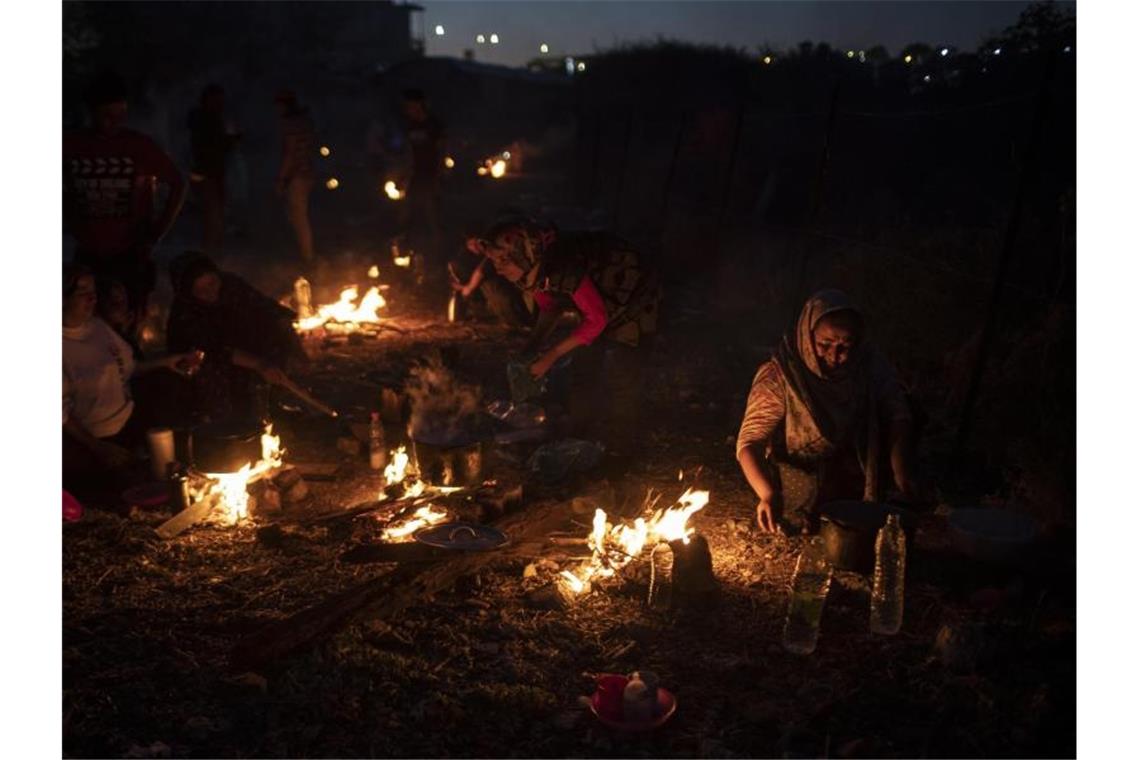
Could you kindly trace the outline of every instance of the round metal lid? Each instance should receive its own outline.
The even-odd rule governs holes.
[[[417,541],[427,545],[451,550],[474,551],[484,551],[502,547],[509,542],[508,536],[502,531],[492,527],[471,522],[457,521],[437,525],[422,529],[416,532],[413,537]]]

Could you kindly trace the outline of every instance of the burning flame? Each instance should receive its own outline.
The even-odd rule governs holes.
[[[405,479],[410,459],[407,453],[405,445],[401,445],[398,449],[390,453],[389,462],[384,471],[385,481],[387,485],[394,485],[401,482]]]
[[[304,318],[294,322],[295,329],[300,332],[309,331],[322,326],[329,322],[335,322],[345,324],[366,323],[374,323],[382,321],[377,311],[386,305],[386,301],[379,291],[379,287],[371,287],[358,302],[358,287],[354,285],[343,289],[336,303],[323,305],[318,308],[316,315]]]
[[[393,261],[396,266],[404,268],[410,267],[411,263],[411,254],[406,254],[402,255],[394,256]]]
[[[368,277],[372,279],[377,279],[379,276],[379,269],[377,265],[372,265],[368,271]]]
[[[397,541],[409,536],[422,528],[442,522],[448,517],[447,511],[437,508],[432,503],[419,508],[410,518],[387,528],[383,531],[383,538],[388,541]]]
[[[642,553],[648,546],[678,540],[688,543],[695,530],[687,524],[690,517],[705,507],[709,500],[709,492],[688,489],[679,498],[676,505],[658,510],[648,517],[638,517],[632,525],[609,525],[605,510],[596,509],[588,543],[593,555],[575,574],[568,571],[561,571],[560,582],[565,589],[573,594],[580,594],[594,577],[609,578]]]
[[[390,200],[397,201],[403,199],[406,195],[405,191],[399,189],[394,181],[389,180],[384,183],[383,189],[386,195]]]
[[[268,424],[261,437],[261,459],[255,464],[247,462],[241,469],[233,473],[206,473],[207,484],[195,494],[195,501],[215,495],[223,512],[222,518],[225,523],[232,525],[248,517],[249,499],[247,487],[250,482],[283,465],[283,450],[280,445],[280,437],[272,434],[272,424]]]

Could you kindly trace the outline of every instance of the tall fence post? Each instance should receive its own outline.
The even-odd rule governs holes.
[[[977,357],[967,390],[951,456],[949,472],[951,476],[958,473],[970,431],[981,385],[1001,315],[1000,306],[1011,259],[1020,227],[1027,191],[1036,171],[1053,78],[1056,67],[1057,54],[1053,51],[1047,59],[1044,80],[1037,100],[1032,131],[1017,185],[999,259],[995,273],[985,321],[979,342]]]
[[[618,177],[614,200],[612,226],[614,230],[618,228],[621,209],[622,198],[629,160],[631,145],[633,122],[633,110],[627,114],[622,163]]]
[[[672,187],[676,174],[676,170],[689,116],[687,112],[682,112],[673,148],[667,175],[665,182],[660,211],[660,218],[664,220],[668,210]],[[664,221],[662,221],[662,230],[664,230]]]
[[[591,170],[588,196],[588,203],[592,206],[597,194],[597,183],[602,137],[603,121],[600,111],[595,114],[595,121],[593,147],[591,159]]]
[[[741,104],[738,109],[734,132],[730,150],[728,163],[721,195],[720,207],[716,230],[716,252],[719,259],[724,238],[724,227],[731,198],[732,183],[735,173],[735,168],[740,144],[743,125],[746,113],[746,104]]]
[[[836,80],[831,90],[821,154],[817,170],[808,222],[809,228],[816,228],[822,208],[827,175],[830,162],[840,87],[840,83]],[[803,303],[807,297],[807,252],[801,252],[797,283],[798,303]]]

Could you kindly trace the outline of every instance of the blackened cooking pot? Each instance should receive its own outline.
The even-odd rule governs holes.
[[[878,530],[883,527],[889,514],[898,514],[909,546],[913,545],[915,522],[913,514],[895,505],[851,500],[830,502],[820,508],[821,525],[820,531],[829,561],[837,569],[869,574],[874,571],[875,557],[875,543]]]
[[[239,471],[246,464],[254,464],[261,459],[261,439],[262,427],[259,422],[242,420],[210,423],[195,427],[192,432],[190,445],[191,459],[194,469],[204,473],[227,473]]]
[[[439,444],[413,439],[413,453],[420,478],[430,484],[440,486],[473,486],[481,484],[483,480],[483,445],[481,441],[468,442],[457,444]]]

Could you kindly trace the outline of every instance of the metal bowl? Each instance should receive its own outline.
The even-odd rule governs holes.
[[[993,508],[966,508],[953,510],[948,519],[952,543],[960,553],[975,559],[1002,564],[1019,562],[1026,557],[1037,536],[1037,524],[1031,517],[1009,510]]]

